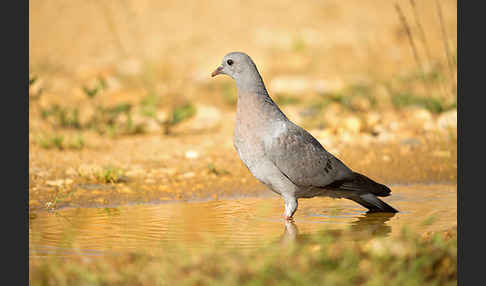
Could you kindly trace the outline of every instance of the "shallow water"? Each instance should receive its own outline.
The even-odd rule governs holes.
[[[351,201],[340,199],[320,198],[300,199],[294,224],[285,224],[282,217],[283,209],[283,200],[277,196],[254,198],[236,198],[221,200],[134,205],[105,208],[81,208],[65,209],[54,212],[39,212],[30,214],[29,233],[29,250],[31,258],[53,255],[63,256],[76,255],[84,255],[95,256],[119,253],[128,250],[138,250],[169,249],[173,241],[184,248],[203,248],[215,244],[220,247],[254,248],[258,246],[325,230],[351,228],[351,235],[359,236],[362,231],[390,237],[399,234],[404,226],[420,232],[447,230],[457,225],[457,185],[430,184],[432,185],[392,186],[393,195],[383,199],[399,210],[399,214],[367,214],[365,209]]]

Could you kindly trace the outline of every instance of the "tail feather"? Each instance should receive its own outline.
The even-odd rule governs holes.
[[[390,195],[391,191],[386,185],[380,184],[365,176],[359,173],[355,172],[353,177],[349,179],[337,181],[328,186],[337,189],[351,191],[355,191],[361,193],[371,193],[377,196],[384,197]]]
[[[351,191],[350,195],[346,197],[367,208],[371,211],[388,212],[396,213],[398,211],[377,197],[381,197],[390,196],[391,190],[387,186],[378,183],[360,173],[354,172],[353,178],[346,180],[337,181],[329,186],[338,190]]]
[[[369,209],[370,212],[385,212],[396,213],[399,211],[394,208],[374,195],[370,193],[366,193],[368,194],[363,194],[358,196],[348,197],[348,198],[365,207]]]

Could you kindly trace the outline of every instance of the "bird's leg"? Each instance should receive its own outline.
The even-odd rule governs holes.
[[[285,216],[286,223],[287,222],[294,222],[294,218],[289,216]]]
[[[288,195],[290,196],[283,196],[285,204],[285,213],[284,211],[285,216],[285,220],[291,222],[289,221],[293,221],[293,216],[296,211],[298,206],[298,202],[296,197],[292,195]]]

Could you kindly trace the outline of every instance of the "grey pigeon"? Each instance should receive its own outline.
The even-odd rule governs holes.
[[[369,209],[370,212],[399,212],[377,197],[388,196],[391,191],[387,186],[380,184],[361,174],[354,172],[337,158],[325,150],[323,146],[308,132],[290,121],[270,97],[255,64],[247,54],[240,52],[232,52],[224,56],[222,63],[211,75],[225,74],[234,79],[238,91],[237,110],[234,133],[234,146],[240,158],[252,174],[261,182],[284,199],[286,220],[292,220],[293,216],[297,209],[299,198],[309,198],[317,196],[325,196],[335,198],[347,198]]]

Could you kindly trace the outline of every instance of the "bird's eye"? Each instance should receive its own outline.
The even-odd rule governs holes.
[[[227,64],[231,66],[233,64],[233,60],[229,59],[228,61],[227,59]]]

